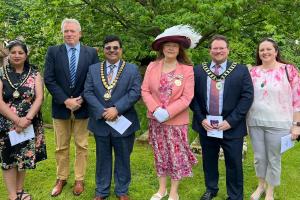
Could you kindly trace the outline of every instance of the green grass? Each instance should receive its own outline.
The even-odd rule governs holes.
[[[95,180],[94,182],[95,162],[95,143],[92,135],[89,139],[89,159],[85,183],[86,189],[84,193],[78,197],[73,196],[72,191],[72,187],[74,180],[74,175],[72,170],[68,183],[60,196],[53,198],[49,196],[56,178],[55,173],[56,169],[55,166],[54,151],[55,147],[54,142],[54,135],[52,129],[46,129],[46,135],[48,158],[46,161],[40,162],[35,170],[28,170],[25,182],[25,189],[32,195],[34,200],[45,200],[49,199],[66,200],[87,199],[92,200],[94,196]],[[135,143],[134,150],[131,158],[132,172],[132,182],[130,188],[130,195],[132,200],[146,200],[150,199],[151,195],[156,192],[158,183],[154,169],[153,156],[151,146]],[[300,199],[300,195],[298,191],[300,182],[299,178],[300,154],[300,146],[298,143],[296,147],[290,150],[283,155],[282,164],[282,183],[280,187],[276,188],[275,197],[276,200],[295,200]],[[185,179],[180,184],[179,194],[181,200],[198,200],[205,189],[202,167],[201,157],[199,157],[199,163],[193,168],[194,177]],[[253,153],[250,145],[244,164],[244,179],[245,199],[249,199],[250,194],[256,188],[256,180],[253,165]],[[224,160],[220,161],[220,190],[216,200],[222,200],[226,198]],[[3,183],[2,175],[0,175],[0,199],[6,199],[7,193]],[[112,184],[110,200],[116,200],[113,190],[114,186]],[[72,148],[72,155],[74,155],[74,148]]]

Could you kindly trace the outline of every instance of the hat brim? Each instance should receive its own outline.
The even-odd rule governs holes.
[[[190,39],[184,36],[165,36],[167,37],[163,37],[156,40],[152,43],[152,49],[156,51],[159,51],[160,47],[161,49],[162,44],[163,44],[167,42],[171,42],[178,43],[180,45],[184,48],[189,48],[191,44],[191,43]]]

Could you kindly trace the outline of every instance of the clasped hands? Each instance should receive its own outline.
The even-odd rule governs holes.
[[[169,115],[168,111],[166,109],[159,107],[154,111],[153,115],[158,122],[162,123],[168,120],[170,116]]]
[[[218,124],[219,125],[213,125],[215,126],[211,125],[211,123],[206,119],[204,119],[201,123],[203,127],[206,131],[212,131],[214,129],[218,129],[219,131],[223,130],[221,131],[225,131],[231,128],[230,124],[225,120]]]
[[[104,108],[104,111],[102,115],[103,118],[108,121],[114,121],[116,120],[118,116],[118,112],[116,108],[117,107],[110,107],[108,108]]]
[[[64,103],[68,109],[72,110],[70,111],[75,111],[79,109],[80,108],[82,103],[83,103],[83,100],[81,96],[77,96],[79,97],[73,98],[72,97],[65,100]]]
[[[19,133],[21,132],[25,129],[32,123],[30,119],[26,117],[19,117],[17,121],[15,123],[15,130],[18,134]]]

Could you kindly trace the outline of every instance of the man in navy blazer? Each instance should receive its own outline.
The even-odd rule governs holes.
[[[116,36],[107,36],[104,40],[103,47],[105,58],[104,62],[95,64],[90,67],[85,84],[84,97],[88,103],[90,114],[88,129],[94,133],[96,144],[96,187],[94,200],[102,200],[109,196],[112,174],[112,149],[114,153],[115,160],[114,165],[115,194],[121,200],[129,200],[128,189],[131,180],[130,161],[130,155],[132,151],[135,137],[134,133],[140,128],[138,117],[133,105],[140,99],[141,91],[141,77],[136,65],[121,60],[122,52],[122,44],[120,39]],[[121,134],[105,122],[117,120],[119,116],[124,116],[132,123],[126,131]]]
[[[205,193],[201,196],[200,200],[209,200],[216,196],[219,189],[218,184],[219,175],[218,166],[219,151],[221,146],[224,152],[226,171],[226,183],[228,200],[243,200],[243,180],[242,153],[243,139],[247,132],[245,117],[253,101],[253,87],[251,78],[247,66],[234,63],[227,60],[229,52],[229,43],[225,36],[217,35],[212,38],[210,45],[210,54],[212,61],[195,67],[194,69],[195,83],[195,96],[190,106],[193,112],[193,129],[199,133],[202,150],[203,167],[205,180],[206,189]],[[214,129],[223,130],[223,138],[209,137],[207,132]],[[224,120],[219,123],[215,124],[207,119],[207,115],[222,116]],[[213,90],[216,91],[216,95],[212,96]]]
[[[73,192],[74,195],[80,195],[84,190],[83,182],[86,170],[88,149],[88,137],[87,122],[88,114],[87,105],[83,97],[84,84],[89,65],[99,62],[96,49],[80,44],[79,40],[81,36],[81,27],[79,22],[75,19],[64,19],[61,28],[64,39],[64,44],[49,47],[46,57],[44,74],[45,84],[52,97],[52,113],[54,129],[56,141],[56,150],[55,152],[57,168],[57,180],[51,194],[53,196],[57,196],[61,193],[70,173],[69,166],[69,158],[70,140],[73,132],[76,149],[74,167],[75,181]]]

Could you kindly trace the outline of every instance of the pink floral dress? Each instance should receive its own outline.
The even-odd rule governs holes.
[[[32,169],[36,167],[36,163],[47,158],[42,118],[41,113],[39,113],[33,118],[32,123],[35,134],[35,138],[23,142],[13,146],[12,147],[8,135],[9,131],[14,129],[12,121],[9,120],[0,114],[0,160],[2,164],[2,169],[9,169],[15,167],[19,170]],[[37,70],[32,68],[32,69],[27,79],[27,74],[29,73],[29,68],[24,68],[24,71],[20,74],[15,72],[13,68],[7,65],[7,73],[12,84],[17,87],[26,79],[23,85],[18,88],[19,94],[20,92],[20,97],[14,99],[13,94],[14,90],[11,86],[3,72],[3,69],[0,70],[0,77],[3,84],[3,88],[2,95],[3,99],[13,112],[17,113],[18,117],[23,117],[27,114],[33,103],[35,98],[35,78],[37,74]]]
[[[189,147],[187,135],[188,131],[188,125],[167,125],[160,123],[154,119],[150,119],[149,124],[149,142],[153,147],[155,162],[156,170],[158,177],[165,176],[170,176],[174,180],[179,180],[185,177],[192,177],[192,165],[196,164],[197,160],[195,156]],[[160,80],[160,87],[159,89],[160,93],[161,107],[165,107],[168,105],[170,96],[172,95],[173,80],[175,71],[167,73],[163,73]]]

